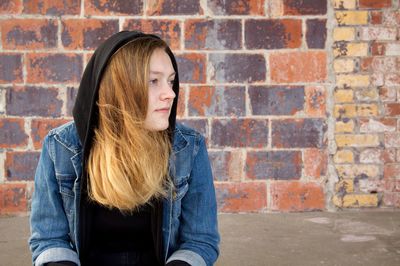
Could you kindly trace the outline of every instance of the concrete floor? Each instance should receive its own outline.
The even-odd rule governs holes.
[[[376,211],[349,211],[333,213],[321,212],[301,213],[233,214],[219,214],[219,224],[221,236],[221,253],[216,265],[220,266],[229,265],[243,265],[247,266],[258,265],[375,265],[400,265],[400,211],[386,210]],[[29,233],[28,217],[2,217],[0,221],[0,265],[15,266],[30,265],[30,254],[27,244]]]

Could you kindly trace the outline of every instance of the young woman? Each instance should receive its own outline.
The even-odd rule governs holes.
[[[73,121],[50,131],[45,139],[35,178],[35,189],[32,201],[30,246],[34,265],[212,265],[217,258],[219,238],[217,223],[215,191],[204,138],[194,130],[175,123],[179,85],[177,65],[174,56],[164,41],[153,35],[124,31],[114,35],[98,47],[84,71],[73,112]]]

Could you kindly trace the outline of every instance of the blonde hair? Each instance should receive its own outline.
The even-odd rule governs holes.
[[[131,211],[148,202],[153,198],[165,197],[167,189],[170,184],[168,176],[168,163],[171,147],[168,131],[148,131],[142,126],[147,113],[148,97],[148,81],[150,58],[155,49],[166,49],[166,44],[161,40],[148,37],[134,40],[120,48],[112,57],[104,73],[100,84],[98,104],[99,110],[99,123],[96,129],[93,144],[88,159],[88,171],[89,175],[88,190],[90,199],[110,208],[114,207],[124,211]]]

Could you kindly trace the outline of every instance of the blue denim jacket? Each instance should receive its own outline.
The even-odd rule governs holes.
[[[192,265],[212,265],[218,257],[219,236],[217,226],[217,214],[215,194],[212,175],[204,138],[200,134],[177,123],[175,131],[173,145],[173,152],[170,159],[170,174],[173,179],[175,187],[173,191],[169,191],[169,197],[163,200],[163,223],[162,227],[165,261],[176,260],[183,260]],[[77,231],[79,218],[80,187],[82,167],[82,147],[73,121],[62,126],[51,130],[44,140],[42,152],[35,176],[35,189],[32,201],[31,220],[31,236],[29,241],[32,254],[33,263],[38,266],[48,262],[68,260],[80,265],[78,250],[80,240]]]

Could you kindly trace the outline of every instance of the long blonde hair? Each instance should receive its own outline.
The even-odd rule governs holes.
[[[167,188],[170,184],[168,177],[168,161],[171,149],[170,139],[167,131],[152,132],[145,129],[143,123],[147,113],[148,97],[148,82],[150,58],[155,49],[165,49],[166,45],[162,40],[147,37],[134,40],[120,48],[112,57],[104,73],[100,84],[98,104],[99,110],[99,123],[96,129],[93,143],[88,160],[88,171],[89,175],[88,190],[90,199],[110,208],[114,207],[124,211],[131,211],[155,198],[165,196]]]

